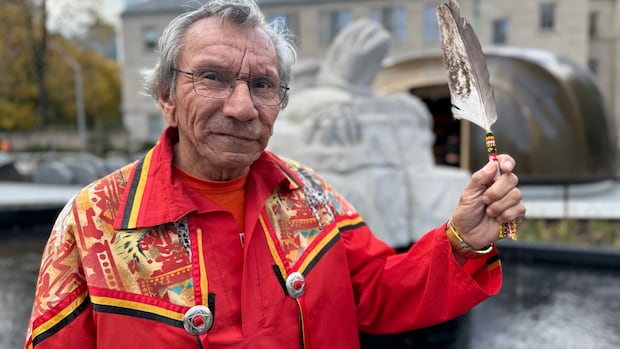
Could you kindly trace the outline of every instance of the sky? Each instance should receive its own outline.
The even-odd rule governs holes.
[[[125,0],[103,0],[104,7],[103,5],[102,15],[107,19],[114,24],[118,25],[120,22],[120,13],[124,8],[125,4],[124,6]]]
[[[128,0],[84,0],[80,1],[68,0],[47,0],[48,8],[48,29],[60,32],[64,34],[79,34],[80,25],[87,21],[87,17],[83,15],[75,15],[80,13],[80,10],[87,6],[95,7],[105,20],[118,27],[120,24],[120,14]]]

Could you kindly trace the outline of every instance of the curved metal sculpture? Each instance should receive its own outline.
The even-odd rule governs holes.
[[[497,103],[497,109],[500,117],[494,127],[494,133],[499,141],[497,145],[500,152],[510,153],[518,162],[521,183],[538,184],[551,184],[592,182],[615,177],[617,166],[616,126],[612,117],[606,109],[600,90],[587,70],[562,56],[538,49],[507,47],[486,47],[485,53]],[[424,89],[431,90],[435,98],[446,98],[449,102],[449,93],[440,51],[434,51],[409,57],[402,57],[387,63],[377,79],[376,87],[382,91],[417,90]],[[472,134],[464,143],[469,152],[469,162],[465,167],[470,170],[478,168],[488,161],[485,148],[483,131],[470,127],[466,130]]]

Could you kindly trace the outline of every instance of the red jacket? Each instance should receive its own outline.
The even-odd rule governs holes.
[[[468,261],[462,268],[455,260],[443,226],[427,233],[406,254],[399,254],[375,237],[355,210],[318,176],[310,170],[266,152],[251,166],[246,185],[246,233],[240,234],[232,216],[207,199],[186,187],[172,175],[172,143],[177,136],[174,129],[168,129],[157,144],[144,158],[113,173],[84,188],[64,209],[57,219],[44,252],[26,343],[26,348],[288,348],[358,348],[360,330],[371,333],[394,333],[432,325],[462,314],[486,298],[498,292],[501,285],[501,268],[496,250],[487,258]],[[212,312],[213,325],[208,332],[195,336],[184,329],[184,315],[194,305],[206,305]],[[303,276],[292,288],[304,286],[302,295],[295,299],[287,289],[287,278],[296,271]]]

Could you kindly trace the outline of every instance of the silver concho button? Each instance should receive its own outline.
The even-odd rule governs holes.
[[[189,334],[197,336],[207,332],[212,326],[213,322],[213,316],[211,310],[207,307],[202,305],[198,305],[191,308],[185,313],[184,318],[184,328]]]
[[[292,272],[288,277],[286,281],[286,286],[289,296],[296,299],[300,297],[304,294],[305,284],[305,278],[301,273],[297,272]]]

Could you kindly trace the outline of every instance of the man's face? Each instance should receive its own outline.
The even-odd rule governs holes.
[[[176,87],[171,96],[158,96],[159,104],[168,124],[179,129],[179,142],[175,147],[175,164],[192,175],[213,180],[229,180],[243,174],[260,155],[267,145],[280,107],[254,104],[247,83],[239,80],[228,98],[216,99],[199,96],[193,89],[192,77],[179,73],[176,82]],[[213,69],[238,72],[240,79],[250,76],[263,76],[278,80],[277,58],[272,42],[262,30],[257,28],[241,28],[229,22],[222,23],[219,18],[207,18],[195,22],[186,33],[177,60],[177,68],[184,71],[195,73]]]

